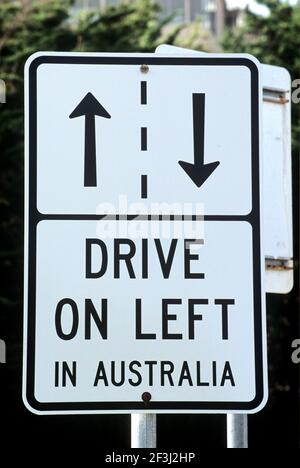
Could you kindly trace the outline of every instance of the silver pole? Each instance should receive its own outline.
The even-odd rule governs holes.
[[[107,0],[99,0],[99,6],[101,10],[104,10],[107,6]]]
[[[248,449],[248,416],[244,414],[227,414],[227,447],[231,449]]]
[[[191,0],[184,0],[184,22],[186,23],[190,23],[191,21]]]
[[[225,4],[224,0],[216,0],[215,22],[215,30],[217,38],[220,38],[224,32],[225,24]]]
[[[131,414],[131,448],[156,448],[156,414]]]

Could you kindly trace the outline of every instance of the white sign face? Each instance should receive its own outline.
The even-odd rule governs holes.
[[[270,293],[288,294],[293,286],[293,241],[292,202],[292,174],[291,151],[291,100],[290,96],[291,84],[291,77],[286,69],[280,67],[261,64],[262,75],[261,84],[263,88],[262,137],[263,180],[264,194],[263,207],[264,229],[265,282],[265,291]],[[195,55],[208,56],[206,53],[164,44],[157,47],[155,54],[185,56]]]
[[[203,59],[201,65],[198,59],[167,59],[147,57],[148,73],[141,73],[139,58],[112,58],[104,57],[96,59],[84,57],[50,57],[37,58],[30,68],[36,79],[35,93],[38,104],[36,111],[37,190],[39,194],[36,207],[41,214],[98,214],[118,208],[121,214],[164,214],[158,205],[179,203],[178,214],[195,214],[191,208],[201,204],[206,215],[248,215],[252,207],[252,186],[251,171],[253,143],[251,128],[251,83],[254,79],[256,65],[247,58],[215,58]],[[207,169],[207,180],[193,180],[181,165],[180,161],[195,165],[189,168],[198,174],[198,167]],[[196,118],[203,126],[202,133],[193,129]],[[201,196],[196,183],[202,183]]]
[[[39,54],[32,57],[26,68],[26,148],[27,200],[25,254],[24,402],[32,411],[40,413],[162,412],[255,412],[266,402],[265,327],[264,295],[261,280],[262,268],[260,220],[259,117],[259,73],[255,62],[247,56],[223,56],[171,58],[142,55]]]

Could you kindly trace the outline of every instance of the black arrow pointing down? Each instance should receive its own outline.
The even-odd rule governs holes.
[[[204,153],[205,131],[205,94],[201,93],[193,93],[193,127],[194,149],[194,163],[191,163],[183,161],[179,161],[180,165],[199,189],[205,182],[219,165],[220,161],[204,164]]]

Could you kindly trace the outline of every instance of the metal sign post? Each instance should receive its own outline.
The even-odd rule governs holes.
[[[131,448],[156,448],[157,435],[156,430],[156,414],[131,414]]]
[[[157,444],[156,420],[156,414],[131,414],[131,448],[156,448]],[[227,414],[227,448],[234,449],[248,449],[248,416],[245,414]]]
[[[234,449],[248,449],[248,416],[245,414],[227,414],[227,448]]]

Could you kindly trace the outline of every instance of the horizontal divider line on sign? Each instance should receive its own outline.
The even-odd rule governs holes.
[[[157,221],[241,221],[252,222],[252,217],[251,213],[247,215],[203,215],[205,216],[197,215],[148,215],[132,214],[122,215],[118,214],[114,215],[88,214],[45,214],[37,213],[36,218],[37,222],[44,220],[103,220],[101,219],[110,220],[134,220]]]

